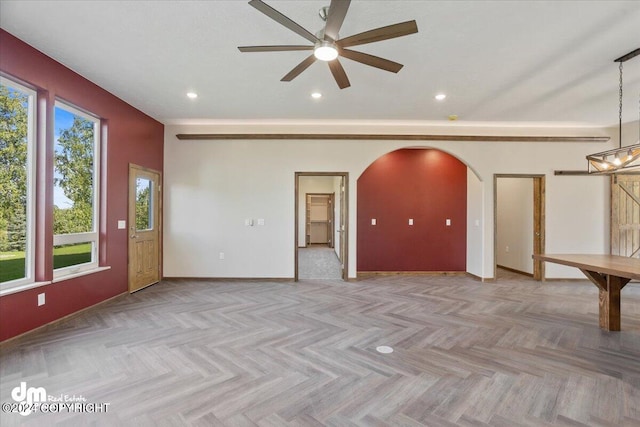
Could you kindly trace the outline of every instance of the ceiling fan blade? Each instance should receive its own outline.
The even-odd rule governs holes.
[[[346,47],[353,46],[380,41],[398,37],[404,36],[418,32],[416,21],[412,20],[375,29],[344,38],[335,43],[340,47]]]
[[[344,57],[367,65],[391,72],[396,73],[403,67],[403,65],[389,60],[372,55],[360,52],[347,49],[339,49],[339,54]]]
[[[283,51],[294,51],[309,50],[313,50],[314,48],[313,46],[295,45],[274,45],[270,46],[242,46],[237,48],[242,52],[260,52]]]
[[[251,0],[248,4],[271,18],[277,22],[300,35],[310,41],[314,43],[318,42],[318,38],[298,24],[260,0]]]
[[[330,69],[340,89],[343,89],[350,86],[349,80],[344,69],[338,60],[336,59],[328,62]]]
[[[286,75],[280,81],[291,81],[305,70],[316,61],[316,57],[312,54],[295,67]]]
[[[324,32],[325,36],[335,41],[337,39],[339,31],[342,25],[348,10],[350,4],[350,0],[331,0]]]

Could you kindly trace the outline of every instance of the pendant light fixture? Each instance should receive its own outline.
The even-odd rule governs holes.
[[[639,55],[640,55],[640,48],[639,48],[613,61],[619,63],[619,126],[618,130],[619,142],[619,147],[608,151],[592,154],[587,156],[589,174],[603,174],[614,173],[623,170],[636,169],[640,169],[640,116],[639,119],[639,138],[637,142],[628,146],[622,146],[622,122],[623,78],[623,63]]]

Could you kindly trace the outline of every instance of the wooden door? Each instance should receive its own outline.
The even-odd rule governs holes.
[[[308,246],[311,242],[311,196],[308,194],[306,194],[305,201],[305,246]]]
[[[611,186],[611,254],[629,257],[640,258],[640,174],[619,174],[612,175]]]
[[[533,226],[534,230],[533,244],[533,255],[539,255],[544,253],[545,241],[545,177],[533,177],[534,193],[534,200],[533,204],[534,212],[534,222]],[[544,280],[545,274],[545,266],[544,262],[537,260],[533,260],[533,278],[539,281]]]
[[[161,176],[159,172],[133,165],[129,167],[129,182],[128,233],[129,237],[128,252],[128,270],[129,292],[134,292],[155,283],[160,280],[160,264],[161,206]]]
[[[346,213],[346,209],[345,205],[346,201],[345,186],[345,177],[342,175],[340,185],[340,207],[339,218],[338,231],[340,238],[339,256],[341,265],[342,278],[346,278],[345,271],[345,264],[346,244],[345,233]]]
[[[334,209],[335,203],[335,194],[328,195],[327,206],[327,216],[328,220],[327,229],[327,243],[329,247],[334,248],[334,238],[335,230],[334,232],[335,207]]]

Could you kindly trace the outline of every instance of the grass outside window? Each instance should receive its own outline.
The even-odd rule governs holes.
[[[92,243],[82,243],[84,244],[69,245],[54,248],[53,259],[53,268],[57,269],[69,266],[91,262]],[[0,252],[0,283],[6,282],[24,277],[25,265],[25,252],[15,251],[13,252]]]

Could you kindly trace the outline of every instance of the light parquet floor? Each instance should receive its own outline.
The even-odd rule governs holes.
[[[486,284],[464,277],[374,277],[357,282],[325,281],[302,281],[296,284],[271,282],[164,281],[148,289],[109,302],[64,321],[0,346],[1,401],[11,402],[10,390],[25,380],[28,386],[44,387],[49,395],[81,395],[89,402],[110,402],[108,414],[1,414],[0,425],[55,426],[382,426],[640,426],[640,285],[630,284],[622,291],[622,332],[608,332],[598,329],[597,287],[585,282],[548,282],[543,284],[511,276]],[[376,345],[391,345],[395,351],[386,355],[375,352]]]

